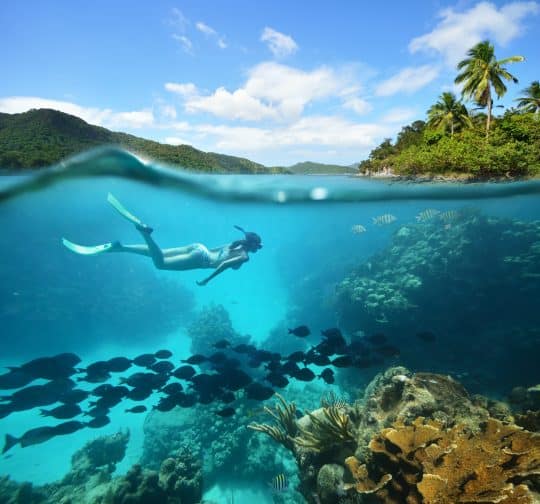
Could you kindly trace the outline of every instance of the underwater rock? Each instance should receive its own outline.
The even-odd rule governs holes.
[[[13,481],[7,476],[0,476],[0,503],[5,504],[47,504],[46,495],[39,490],[36,490],[30,482],[24,482],[20,483]]]
[[[72,456],[70,472],[66,475],[62,481],[62,485],[78,485],[83,483],[91,476],[99,472],[103,472],[109,475],[115,471],[117,463],[123,460],[129,440],[129,430],[106,436],[102,436],[88,442]]]
[[[176,458],[168,458],[162,462],[159,474],[159,480],[160,486],[164,489],[171,504],[175,503],[182,504],[196,504],[200,502],[202,497],[203,484],[201,461],[186,449],[183,449],[178,453]]]
[[[134,465],[124,477],[116,479],[111,485],[104,500],[105,504],[143,504],[168,503],[166,491],[159,485],[159,474],[154,471],[146,471],[139,465]]]
[[[209,352],[215,351],[214,345],[217,341],[226,340],[233,346],[243,343],[249,343],[250,337],[243,337],[234,330],[229,314],[223,305],[217,304],[211,304],[202,308],[194,320],[187,326],[187,333],[191,340],[190,352],[194,354],[199,354],[208,355]]]
[[[345,495],[344,483],[343,482],[344,470],[343,466],[336,464],[326,464],[322,466],[317,475],[317,493],[324,502],[330,501],[332,498],[341,497]]]

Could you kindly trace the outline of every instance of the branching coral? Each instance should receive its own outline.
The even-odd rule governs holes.
[[[425,504],[485,503],[530,504],[534,502],[533,495],[522,481],[527,477],[540,474],[540,436],[524,430],[514,425],[507,425],[491,417],[474,436],[469,429],[461,425],[445,430],[440,423],[419,418],[408,426],[396,422],[393,428],[384,429],[370,442],[370,449],[380,457],[379,467],[385,466],[392,477],[391,483],[377,494],[383,502],[394,502],[396,495],[400,498],[399,502],[421,502]]]
[[[274,418],[278,425],[261,424],[255,422],[248,425],[249,429],[265,433],[290,450],[294,451],[294,439],[298,432],[298,426],[296,422],[296,407],[295,403],[287,403],[281,395],[276,393],[276,395],[281,404],[276,404],[274,408],[264,407],[265,412]]]
[[[327,408],[322,408],[314,413],[307,413],[311,422],[309,427],[298,426],[301,435],[294,439],[295,444],[304,448],[311,449],[318,452],[328,451],[336,446],[356,443],[355,433],[349,417],[341,408],[335,406],[331,406]]]

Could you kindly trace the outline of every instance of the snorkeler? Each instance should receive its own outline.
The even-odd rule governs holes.
[[[117,241],[95,246],[84,246],[76,244],[62,237],[63,244],[74,253],[85,255],[93,255],[108,252],[124,252],[151,257],[156,268],[163,270],[170,270],[181,271],[195,269],[214,269],[215,271],[202,281],[197,281],[198,285],[202,286],[227,269],[239,269],[241,265],[249,260],[249,252],[253,253],[262,248],[261,239],[258,234],[246,231],[238,226],[233,226],[244,233],[244,239],[235,241],[229,244],[217,248],[209,249],[201,243],[196,243],[181,247],[162,249],[158,246],[151,236],[153,229],[143,223],[126,209],[110,192],[107,199],[109,203],[125,218],[132,223],[144,239],[145,244],[129,245],[124,245]]]

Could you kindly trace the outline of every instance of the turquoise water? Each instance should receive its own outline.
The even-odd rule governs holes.
[[[473,392],[504,399],[515,386],[532,386],[540,382],[540,315],[536,307],[540,285],[540,184],[536,182],[452,185],[387,182],[344,177],[205,176],[174,172],[108,149],[29,177],[0,178],[0,319],[1,325],[0,366],[16,366],[35,358],[70,351],[81,357],[80,367],[116,356],[132,357],[164,348],[172,351],[175,365],[208,342],[196,342],[201,310],[223,306],[238,337],[249,335],[253,344],[285,355],[318,344],[322,328],[340,327],[347,339],[382,331],[400,351],[400,355],[387,357],[366,369],[335,369],[338,378],[333,386],[318,378],[308,384],[295,380],[278,392],[305,410],[317,409],[319,395],[331,389],[353,402],[377,373],[393,365],[457,376]],[[203,288],[195,284],[210,271],[157,271],[149,258],[121,253],[86,257],[75,255],[61,245],[62,236],[86,246],[108,242],[141,243],[139,233],[106,202],[110,191],[134,214],[154,229],[153,237],[160,246],[171,247],[200,242],[212,248],[241,238],[234,224],[261,235],[264,247],[237,271],[226,271]],[[137,403],[127,400],[110,410],[110,423],[101,429],[86,429],[25,448],[16,446],[0,458],[0,474],[39,485],[60,479],[69,471],[71,455],[89,440],[130,428],[126,457],[117,465],[116,474],[123,474],[143,456],[145,416],[123,412]],[[235,446],[220,464],[207,462],[215,456],[210,438],[192,448],[203,460],[206,498],[219,502],[262,502],[282,502],[267,488],[273,474],[285,472],[294,483],[296,467],[290,456],[276,444],[274,459],[249,460],[244,447]],[[371,294],[384,296],[369,310],[358,288],[344,281],[364,275],[383,285],[383,278],[406,295],[408,305],[397,306],[378,291]],[[34,408],[0,418],[0,435],[20,436],[29,429],[56,423]],[[252,419],[247,413],[263,406],[258,400],[244,404],[237,393],[237,414],[226,420],[215,416],[216,404],[198,405],[195,411],[219,425],[243,429]],[[313,333],[305,340],[289,334],[287,329],[306,324]],[[180,417],[176,429],[197,429],[197,421]],[[373,217],[392,215],[396,221],[376,226]],[[420,330],[437,335],[433,343],[414,336]],[[438,211],[420,222],[416,216],[428,208]],[[293,502],[304,502],[292,488],[286,498]],[[150,408],[157,403],[159,393],[143,402]],[[408,283],[409,273],[422,282],[418,287]],[[433,255],[422,256],[422,247],[432,249]],[[364,225],[364,231],[352,232],[355,225]],[[446,269],[440,274],[441,254]],[[323,367],[309,366],[319,374]],[[89,390],[99,384],[82,384]],[[110,382],[117,385],[119,373]],[[15,390],[3,390],[7,397]]]

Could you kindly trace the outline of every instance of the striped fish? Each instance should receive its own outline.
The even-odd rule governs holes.
[[[289,482],[287,477],[284,473],[280,473],[272,479],[271,486],[274,492],[282,492],[288,489]]]
[[[357,225],[353,225],[351,228],[352,233],[357,234],[361,234],[365,232],[366,232],[366,228],[363,225],[359,224],[355,224]]]
[[[390,214],[385,214],[372,218],[373,222],[373,224],[378,225],[385,225],[390,224],[396,221],[397,219],[394,215]]]
[[[428,209],[421,211],[416,217],[417,222],[425,222],[440,214],[440,210],[434,209]]]
[[[454,210],[448,210],[446,211],[441,213],[439,216],[443,221],[448,222],[454,220],[458,217],[458,212]]]

